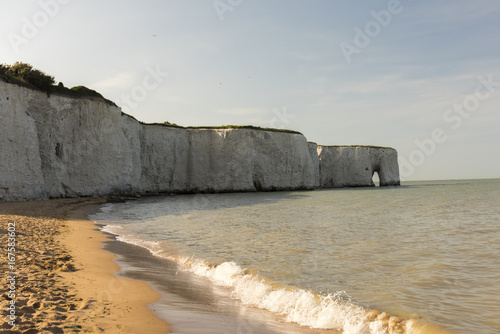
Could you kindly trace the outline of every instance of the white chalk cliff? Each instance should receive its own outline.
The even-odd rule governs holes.
[[[96,196],[114,194],[140,195],[170,193],[258,191],[312,189],[320,187],[373,186],[372,176],[375,171],[380,175],[381,185],[399,185],[399,175],[396,151],[388,148],[344,147],[327,147],[309,143],[302,134],[249,128],[186,128],[143,124],[121,112],[120,108],[97,98],[75,98],[52,95],[0,81],[0,200],[24,200],[76,196]]]
[[[397,160],[397,151],[391,148],[387,148],[370,146],[318,146],[317,152],[319,157],[320,187],[359,187],[374,186],[373,177],[374,173],[378,174],[381,186],[392,186],[400,184],[399,175],[399,170]]]

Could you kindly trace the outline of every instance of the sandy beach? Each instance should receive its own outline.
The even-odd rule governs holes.
[[[64,199],[28,202],[0,202],[0,238],[2,246],[2,281],[6,286],[0,302],[3,318],[1,333],[168,333],[169,325],[158,318],[147,305],[158,300],[161,296],[146,283],[119,277],[114,275],[120,268],[113,260],[116,256],[102,249],[102,243],[106,238],[87,217],[88,210],[106,201],[106,199]],[[10,313],[16,317],[7,317]]]

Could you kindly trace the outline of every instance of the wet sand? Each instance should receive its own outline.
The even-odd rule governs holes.
[[[128,279],[113,275],[121,269],[113,260],[116,256],[102,249],[102,242],[106,240],[106,236],[97,230],[95,224],[87,219],[89,209],[106,201],[102,199],[62,199],[58,200],[25,202],[0,202],[0,231],[2,282],[8,282],[0,300],[3,319],[0,332],[13,333],[168,333],[169,325],[158,317],[147,305],[158,300],[161,295],[144,282]],[[15,238],[15,250],[10,250],[15,256],[15,261],[8,261],[8,237]],[[6,317],[10,310],[14,304],[15,319]],[[14,232],[16,236],[8,235],[9,231]]]

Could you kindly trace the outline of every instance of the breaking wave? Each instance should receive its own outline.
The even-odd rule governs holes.
[[[144,240],[133,235],[124,233],[124,229],[117,225],[107,225],[102,227],[102,231],[116,235],[117,240],[142,247],[148,249],[153,255],[173,261],[178,264],[180,269],[210,280],[213,284],[224,287],[229,289],[233,298],[241,301],[244,305],[256,307],[281,315],[288,321],[312,328],[340,330],[347,334],[379,334],[451,333],[438,326],[392,316],[384,312],[364,308],[353,302],[346,292],[339,292],[325,295],[294,287],[281,285],[259,274],[257,270],[244,269],[232,261],[215,264],[172,251],[164,242]]]

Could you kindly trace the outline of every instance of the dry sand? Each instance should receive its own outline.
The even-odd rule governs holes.
[[[161,296],[146,283],[114,276],[119,270],[118,265],[111,260],[116,256],[100,248],[107,237],[96,229],[94,223],[86,219],[88,210],[95,205],[106,202],[102,199],[59,199],[59,200],[24,202],[0,202],[0,233],[2,292],[0,303],[2,318],[0,333],[167,333],[169,329],[168,324],[156,317],[153,310],[148,308],[147,304],[155,302]],[[15,275],[9,273],[8,246],[8,231],[9,223],[15,223]],[[10,326],[8,317],[10,301],[9,295],[10,287],[7,280],[10,276],[15,276],[15,316],[15,327]]]

